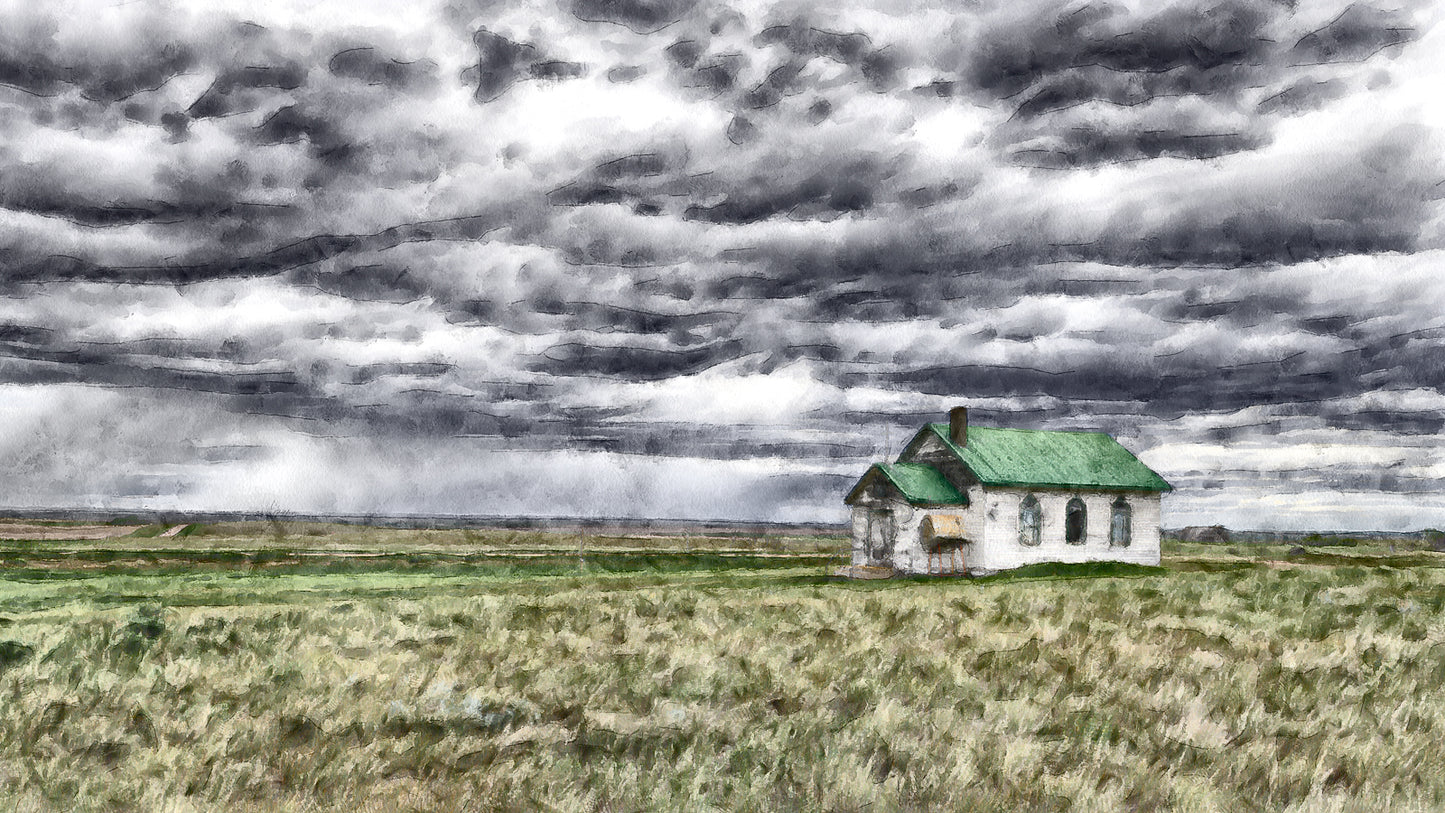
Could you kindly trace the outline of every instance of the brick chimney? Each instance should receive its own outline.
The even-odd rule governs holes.
[[[966,407],[959,406],[949,410],[949,438],[956,445],[961,447],[967,445],[967,431],[968,423]]]

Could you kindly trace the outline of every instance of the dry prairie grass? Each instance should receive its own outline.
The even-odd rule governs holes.
[[[1421,561],[1312,564],[1281,570],[1246,561],[1175,560],[1170,571],[1122,579],[835,582],[814,562],[759,570],[728,565],[569,574],[559,569],[481,575],[385,570],[348,573],[223,571],[93,573],[0,580],[0,808],[20,810],[1121,810],[1424,810],[1445,808],[1445,772],[1434,755],[1445,724],[1445,573],[1427,553]]]

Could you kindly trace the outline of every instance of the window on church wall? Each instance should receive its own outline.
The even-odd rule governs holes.
[[[1041,521],[1042,517],[1040,504],[1034,495],[1028,495],[1021,503],[1019,518],[1019,543],[1026,546],[1038,546],[1041,542]]]
[[[1124,497],[1120,496],[1111,505],[1110,544],[1117,547],[1126,547],[1130,545],[1132,532],[1132,510]]]
[[[1072,545],[1081,545],[1085,542],[1087,525],[1085,505],[1082,500],[1076,497],[1068,502],[1065,513],[1065,542]]]

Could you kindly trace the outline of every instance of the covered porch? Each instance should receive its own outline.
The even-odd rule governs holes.
[[[927,557],[927,575],[951,575],[966,574],[968,553],[972,548],[972,542],[965,532],[963,516],[943,514],[931,514],[923,519],[920,525],[920,540]]]

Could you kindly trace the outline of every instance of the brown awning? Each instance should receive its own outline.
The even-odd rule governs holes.
[[[963,517],[955,515],[941,514],[931,514],[923,519],[920,528],[922,540],[926,548],[930,550],[935,550],[941,546],[965,544],[970,541],[965,534]]]

